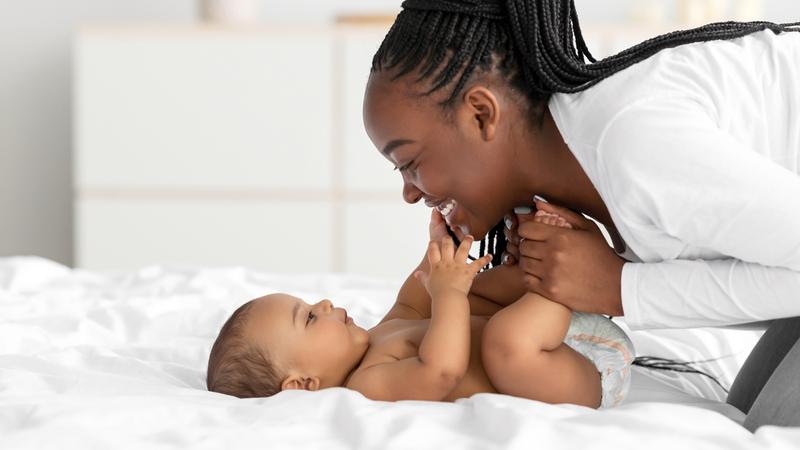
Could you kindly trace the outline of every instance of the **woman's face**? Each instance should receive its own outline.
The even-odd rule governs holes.
[[[364,100],[364,121],[366,132],[375,146],[389,162],[397,168],[402,178],[404,200],[411,204],[421,200],[442,212],[449,226],[461,241],[467,233],[479,240],[515,206],[511,177],[513,160],[504,138],[507,131],[500,122],[493,133],[487,133],[486,122],[481,106],[462,99],[447,111],[437,103],[446,95],[446,88],[429,96],[420,96],[421,88],[415,88],[402,78],[392,81],[388,75],[376,71],[370,76]]]

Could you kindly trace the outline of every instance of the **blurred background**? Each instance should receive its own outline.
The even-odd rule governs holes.
[[[361,100],[371,58],[400,6],[397,0],[0,0],[0,249],[0,256],[38,255],[72,266],[96,269],[128,269],[156,263],[210,266],[241,265],[274,272],[350,272],[382,277],[405,277],[421,258],[427,238],[428,208],[402,202],[400,177],[372,147],[362,129]],[[607,55],[663,32],[718,20],[766,20],[785,22],[800,20],[800,3],[796,0],[575,0],[587,40],[595,56]]]

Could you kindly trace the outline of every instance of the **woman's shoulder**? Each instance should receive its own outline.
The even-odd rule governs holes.
[[[760,63],[766,58],[775,59],[775,54],[800,56],[800,33],[784,33],[777,36],[769,30],[730,40],[719,40],[687,44],[662,50],[650,57],[616,73],[585,90],[577,93],[556,93],[550,99],[549,108],[565,140],[569,143],[580,143],[591,147],[599,141],[604,130],[620,113],[635,104],[667,98],[672,98],[693,106],[699,105],[712,115],[734,96],[741,96],[744,87],[760,86],[767,66]]]

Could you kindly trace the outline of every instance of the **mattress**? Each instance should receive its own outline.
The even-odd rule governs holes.
[[[740,426],[744,415],[724,402],[725,390],[701,375],[634,368],[630,394],[620,407],[601,411],[574,405],[556,405],[498,394],[480,394],[451,403],[419,401],[379,402],[342,387],[315,392],[287,391],[270,398],[240,399],[205,390],[205,372],[209,350],[223,322],[241,302],[271,292],[287,292],[312,302],[324,297],[345,308],[356,323],[367,328],[377,323],[392,304],[404,277],[380,279],[352,274],[322,273],[291,274],[263,273],[243,267],[199,267],[155,265],[132,271],[78,271],[40,257],[0,257],[0,449],[34,448],[159,448],[333,448],[595,448],[716,448],[721,449],[798,448],[800,428],[761,427],[754,435]],[[631,337],[639,354],[690,360],[716,359],[697,365],[716,375],[727,388],[762,331],[717,329],[630,331],[622,319],[614,319]]]

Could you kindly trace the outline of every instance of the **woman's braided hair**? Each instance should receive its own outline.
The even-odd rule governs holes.
[[[598,61],[591,54],[583,38],[573,0],[405,0],[402,5],[404,9],[398,16],[373,59],[371,72],[398,69],[392,78],[396,79],[416,70],[419,74],[417,81],[432,79],[426,95],[448,86],[453,86],[443,106],[451,106],[475,70],[487,72],[496,69],[511,86],[527,98],[534,116],[541,120],[547,100],[555,92],[574,93],[587,89],[604,79],[665,49],[690,43],[737,38],[768,29],[777,34],[792,31],[800,31],[800,22],[781,24],[761,21],[713,23],[692,29],[672,32],[652,38],[617,54]],[[716,377],[691,364],[706,361],[686,362],[647,356],[640,356],[634,359],[634,365],[663,370],[695,373],[706,376],[722,386]],[[506,244],[501,220],[480,244],[480,256],[484,256],[487,245],[494,256],[492,265],[498,265]]]
[[[414,71],[419,74],[417,81],[429,80],[431,86],[426,95],[448,86],[453,86],[443,106],[452,105],[473,73],[497,70],[512,87],[527,98],[534,116],[541,120],[547,100],[555,92],[572,93],[582,91],[610,76],[653,55],[663,49],[695,42],[731,39],[768,29],[776,33],[799,30],[800,23],[778,24],[763,21],[714,23],[687,30],[676,31],[652,38],[617,54],[598,61],[591,54],[583,38],[573,0],[404,0],[401,11],[373,59],[371,72],[395,69],[395,80]],[[506,245],[502,220],[489,233],[481,243],[480,256],[488,246],[494,257],[491,265],[498,265]]]

